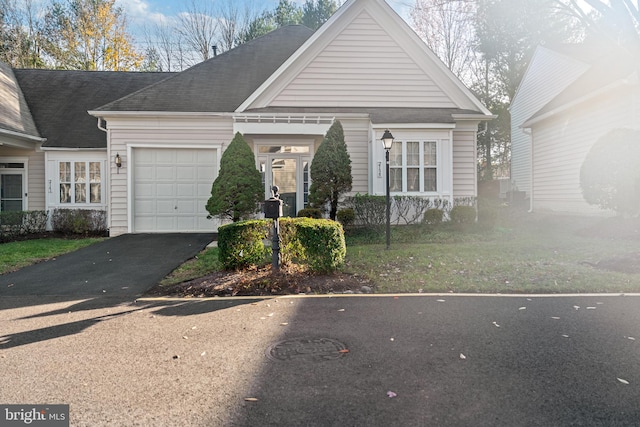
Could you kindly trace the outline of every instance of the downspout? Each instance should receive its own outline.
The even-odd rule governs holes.
[[[112,208],[111,199],[111,160],[111,148],[109,142],[109,133],[108,129],[101,124],[106,123],[102,118],[98,117],[97,124],[98,129],[106,133],[107,143],[107,156],[105,168],[107,173],[108,185],[106,186],[107,194],[107,229],[110,235],[111,213],[111,206]]]
[[[522,128],[523,132],[530,137],[530,165],[529,176],[530,180],[529,199],[529,208],[528,213],[533,213],[533,197],[534,179],[534,175],[533,171],[534,167],[534,157],[533,136],[533,132],[532,128]]]

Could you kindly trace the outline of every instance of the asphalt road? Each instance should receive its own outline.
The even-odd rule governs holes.
[[[0,302],[0,403],[70,403],[72,425],[115,426],[574,426],[640,426],[640,296],[422,296],[369,296],[188,301],[138,300],[136,304],[102,298],[70,300],[66,298],[1,297]]]

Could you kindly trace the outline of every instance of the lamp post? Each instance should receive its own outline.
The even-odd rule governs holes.
[[[381,139],[386,153],[386,249],[388,250],[390,247],[390,150],[392,147],[394,140],[394,138],[387,128],[384,133]]]

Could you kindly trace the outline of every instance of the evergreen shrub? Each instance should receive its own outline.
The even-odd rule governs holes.
[[[336,271],[344,264],[346,253],[346,245],[342,225],[338,222],[326,219],[296,218],[280,218],[281,251],[282,263],[296,262],[306,264],[310,271],[321,273]]]
[[[297,217],[304,217],[317,219],[321,219],[322,217],[322,212],[320,209],[316,208],[305,208],[297,212]]]
[[[271,252],[270,247],[264,245],[264,240],[268,238],[270,229],[272,222],[269,220],[247,220],[220,226],[218,230],[218,257],[224,269],[230,270],[246,268],[254,266],[261,266],[265,264],[268,256]]]

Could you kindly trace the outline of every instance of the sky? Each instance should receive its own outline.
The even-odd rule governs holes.
[[[148,26],[156,23],[169,22],[176,17],[178,13],[187,9],[191,1],[161,0],[116,0],[116,4],[125,10],[131,34],[137,34],[145,24]],[[415,0],[386,0],[389,5],[402,17],[408,21],[409,11],[411,6]],[[274,10],[278,3],[278,0],[244,0],[252,3],[259,11],[266,10]],[[292,0],[296,3],[301,6],[306,0]],[[216,0],[211,0],[215,3]]]

